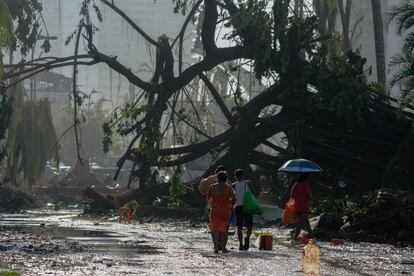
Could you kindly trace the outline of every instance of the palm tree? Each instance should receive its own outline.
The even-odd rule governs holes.
[[[377,82],[385,86],[386,84],[386,77],[385,58],[385,54],[384,39],[383,30],[384,32],[382,17],[382,12],[380,0],[371,0],[373,20],[374,26],[374,36],[375,44],[377,72]]]
[[[399,85],[402,92],[401,99],[407,104],[412,103],[414,99],[414,58],[413,54],[414,48],[414,31],[411,29],[414,25],[414,4],[410,1],[406,0],[401,4],[394,7],[388,12],[388,24],[394,23],[398,33],[401,35],[408,32],[404,39],[402,54],[395,55],[390,62],[390,66],[394,67],[398,70],[391,80],[391,86]]]
[[[399,85],[402,92],[401,99],[403,99],[403,104],[412,104],[414,101],[414,60],[413,51],[405,49],[402,54],[398,54],[393,56],[389,64],[390,66],[398,68],[398,71],[394,75],[391,80],[391,86]]]
[[[397,29],[397,33],[401,35],[406,32],[409,31],[406,36],[404,40],[403,51],[414,51],[414,31],[410,29],[414,26],[414,3],[410,1],[406,0],[401,4],[394,7],[388,12],[388,24],[394,23]]]

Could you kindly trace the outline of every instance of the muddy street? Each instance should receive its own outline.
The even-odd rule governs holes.
[[[23,275],[126,275],[153,274],[192,275],[196,274],[247,275],[301,275],[301,246],[294,246],[289,243],[287,229],[275,227],[261,230],[270,230],[274,236],[274,251],[260,251],[254,248],[247,252],[238,252],[236,235],[230,236],[229,244],[230,254],[213,254],[207,223],[200,221],[146,219],[144,223],[119,224],[116,217],[105,219],[87,219],[79,217],[80,210],[63,210],[59,211],[37,210],[12,215],[2,214],[0,218],[0,260],[9,265],[9,270],[19,272]],[[359,243],[347,243],[342,246],[334,246],[324,242],[319,242],[321,249],[321,268],[323,275],[414,275],[414,249],[410,247],[406,248],[396,248],[390,245]]]

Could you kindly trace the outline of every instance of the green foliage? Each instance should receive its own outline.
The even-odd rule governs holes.
[[[3,54],[2,49],[6,48],[7,49],[12,49],[14,44],[15,39],[14,36],[13,24],[10,12],[4,0],[0,0],[0,81],[3,80],[4,76],[4,71],[2,57],[3,59]]]
[[[179,198],[183,195],[184,195],[186,191],[184,186],[181,182],[181,167],[178,167],[173,174],[170,181],[170,186],[169,190],[170,196],[174,198],[180,206],[181,203],[182,205],[182,201]]]
[[[82,0],[80,7],[80,11],[79,14],[84,23],[88,25],[88,26],[92,26],[92,31],[94,32],[98,30],[98,28],[94,25],[93,24],[91,17],[91,10],[93,10],[99,22],[103,22],[103,17],[98,5],[96,4],[95,0]],[[65,44],[66,46],[70,44],[70,43],[78,32],[78,27],[70,33],[66,38],[65,40]]]
[[[388,23],[394,23],[396,27],[399,34],[409,31],[404,43],[403,50],[406,51],[410,51],[414,50],[414,32],[411,30],[414,25],[414,3],[411,1],[405,0],[399,4],[390,9],[388,13]]]
[[[47,100],[42,100],[38,103],[28,102],[23,104],[19,98],[14,101],[12,125],[10,127],[10,134],[8,138],[8,150],[10,169],[14,171],[14,175],[18,175],[21,171],[29,185],[33,185],[44,173],[47,161],[52,158],[59,162],[57,142],[57,138],[51,115],[50,104]],[[17,96],[22,93],[23,86],[19,85],[15,90]]]
[[[255,1],[246,1],[238,0],[239,8],[239,12],[231,16],[231,20],[224,25],[227,27],[233,26],[235,29],[225,36],[226,39],[238,41],[239,39],[248,44],[250,39],[254,39],[258,42],[255,45],[255,55],[254,62],[255,76],[259,79],[263,76],[267,76],[267,70],[271,63],[271,59],[272,43],[273,39],[272,35],[273,21],[272,17],[266,11],[268,1],[263,0]],[[249,36],[255,34],[255,39]]]
[[[82,0],[80,12],[79,14],[84,18],[87,24],[91,23],[91,19],[90,14],[91,6],[94,11],[99,21],[102,22],[103,19],[102,16],[101,12],[99,8],[96,4],[95,0]]]
[[[138,202],[136,200],[132,200],[125,204],[124,205],[123,207],[129,208],[129,209],[131,212],[131,214],[137,211],[137,210],[139,206]],[[127,215],[127,211],[124,210],[123,212],[123,216],[126,216]]]
[[[313,114],[312,119],[316,119],[320,121],[321,118],[328,118],[327,114],[332,114],[338,119],[344,120],[349,127],[362,122],[363,118],[363,113],[367,110],[370,99],[371,87],[366,83],[365,78],[361,69],[361,63],[354,63],[342,56],[332,56],[327,60],[323,54],[315,56],[312,62],[319,68],[317,79],[317,93],[311,99],[308,105],[309,113]],[[322,112],[326,116],[321,116]]]
[[[28,53],[29,49],[33,48],[38,38],[40,24],[39,20],[40,16],[39,15],[42,11],[42,5],[40,1],[36,0],[5,0],[8,7],[13,20],[16,22],[15,27],[15,38],[12,48],[13,52],[14,51],[19,49],[21,54],[24,56]],[[50,48],[50,44],[48,40],[44,40],[42,47],[46,52]]]
[[[392,57],[389,65],[397,69],[396,73],[393,76],[391,80],[391,85],[393,86],[398,85],[402,92],[401,97],[400,95],[403,109],[407,105],[413,103],[414,99],[414,57],[412,51],[404,51],[400,54],[397,54]]]
[[[50,104],[46,99],[36,104],[30,103],[26,103],[20,112],[22,112],[22,119],[16,133],[20,149],[22,166],[25,177],[29,184],[34,184],[44,173],[47,161],[48,160],[53,157],[56,161],[59,161],[56,144],[57,144],[57,138],[50,111]]]
[[[21,274],[17,272],[2,272],[1,271],[0,276],[20,276]]]
[[[404,38],[404,43],[402,53],[398,54],[391,58],[390,65],[391,66],[397,69],[397,70],[391,81],[392,86],[398,85],[402,91],[400,98],[402,101],[403,106],[412,103],[414,99],[414,62],[413,58],[414,44],[414,31],[411,30],[414,25],[414,2],[406,0],[400,4],[393,7],[388,14],[388,23],[394,23],[399,34],[407,33]]]
[[[184,14],[185,16],[187,9],[187,0],[173,0],[171,1],[175,4],[174,9],[174,13],[178,13],[181,12],[183,16]]]
[[[357,199],[358,203],[354,205],[350,208],[346,209],[344,213],[347,217],[347,221],[353,224],[364,222],[368,220],[379,219],[386,217],[392,217],[394,222],[398,224],[402,228],[413,226],[412,222],[414,218],[414,206],[411,198],[407,192],[405,192],[393,189],[380,189],[362,196],[359,195]],[[350,199],[351,202],[356,202],[352,199]]]
[[[103,140],[103,150],[106,154],[108,152],[110,147],[112,144],[112,136],[113,132],[108,122],[104,122],[102,126],[102,130],[104,135]]]
[[[312,205],[312,213],[315,214],[327,213],[340,214],[342,215],[344,211],[343,204],[343,200],[337,199],[330,197],[319,200],[314,200],[314,202]]]
[[[7,4],[3,1],[5,0],[0,0],[0,48],[5,48],[3,47],[12,48],[13,44],[14,44],[14,34],[12,18],[9,10]]]

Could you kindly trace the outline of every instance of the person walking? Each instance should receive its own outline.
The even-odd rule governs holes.
[[[223,165],[218,165],[215,170],[215,174],[213,174],[201,180],[198,187],[199,192],[203,195],[207,195],[209,191],[210,187],[218,182],[218,180],[217,176],[219,172],[223,172],[227,174],[226,169]],[[211,205],[207,204],[206,209],[206,214],[210,214]],[[220,243],[221,238],[220,237],[218,247],[220,251],[222,247]],[[231,185],[231,183],[228,179],[226,184]],[[229,229],[230,224],[230,220],[229,219],[228,225],[227,229]]]
[[[233,207],[236,200],[233,188],[230,185],[226,184],[227,180],[227,174],[224,172],[219,172],[217,175],[218,183],[211,186],[208,192],[208,201],[211,207],[210,216],[210,229],[212,233],[212,237],[214,246],[214,252],[217,253],[219,252],[219,243],[221,246],[221,250],[224,254],[229,252],[226,248],[228,237],[228,232],[227,234],[230,219],[232,212]]]
[[[234,174],[236,181],[233,185],[234,187],[236,199],[236,205],[235,210],[237,230],[239,243],[239,249],[240,251],[249,249],[250,237],[252,233],[253,219],[253,215],[244,212],[244,196],[246,192],[250,190],[249,184],[251,184],[249,180],[244,180],[244,171],[241,169],[237,169]],[[244,240],[244,245],[243,242],[243,229],[244,225],[247,229],[247,234]]]
[[[313,234],[308,217],[310,206],[311,197],[312,199],[310,188],[310,173],[301,173],[299,176],[297,181],[292,188],[290,197],[295,200],[295,211],[297,212],[299,219],[294,235],[293,240],[297,242],[301,229],[306,228],[311,238]]]

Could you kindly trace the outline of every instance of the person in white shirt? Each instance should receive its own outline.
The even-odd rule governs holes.
[[[236,181],[233,185],[235,191],[236,201],[236,205],[235,209],[237,230],[238,234],[239,246],[239,250],[249,250],[249,245],[250,237],[252,232],[253,220],[253,215],[243,212],[244,200],[244,195],[246,191],[250,191],[249,186],[251,182],[244,179],[244,171],[241,169],[237,169],[234,174]],[[243,242],[243,226],[247,227],[247,235],[244,240],[244,245]]]

